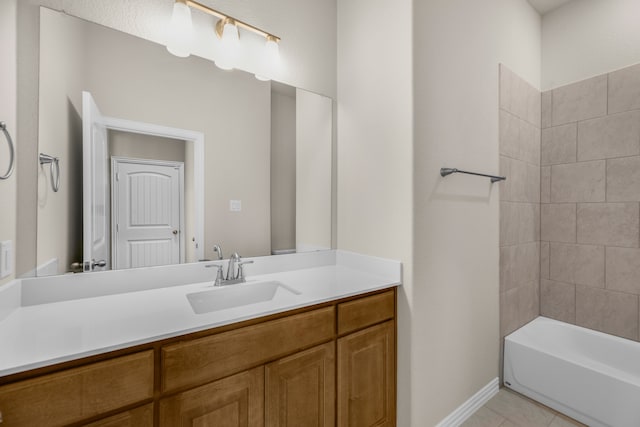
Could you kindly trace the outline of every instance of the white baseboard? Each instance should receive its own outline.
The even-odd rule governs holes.
[[[450,414],[439,423],[438,423],[436,427],[458,427],[494,396],[499,392],[499,379],[496,377]]]

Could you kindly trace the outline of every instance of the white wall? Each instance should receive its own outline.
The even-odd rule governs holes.
[[[542,90],[547,90],[626,67],[640,62],[640,3],[636,0],[575,0],[545,15],[542,21]]]
[[[0,51],[2,55],[0,70],[0,121],[4,121],[16,145],[18,145],[17,120],[16,107],[17,68],[16,59],[17,55],[16,48],[16,0],[5,0],[0,2]],[[16,181],[17,173],[16,172],[7,180],[0,180],[0,241],[9,240],[13,242],[14,252],[14,260],[13,264],[15,267],[16,219]],[[0,132],[0,174],[4,175],[8,169],[10,152],[4,134]],[[0,279],[0,285],[13,279],[14,274],[4,279]]]
[[[407,416],[399,425],[434,426],[499,374],[499,187],[486,179],[461,175],[442,178],[439,174],[440,167],[453,167],[486,173],[497,173],[499,165],[498,88],[498,64],[503,62],[538,88],[540,76],[540,18],[526,0],[489,0],[478,2],[463,0],[414,1],[414,115],[415,119],[414,182],[414,280],[409,302],[412,316],[407,327],[411,342],[410,372],[401,372],[399,402],[408,401]]]

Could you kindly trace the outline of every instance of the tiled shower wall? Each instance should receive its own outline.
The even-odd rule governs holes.
[[[638,65],[542,93],[541,179],[541,255],[540,310],[542,315],[597,330],[635,340],[639,339],[640,251],[640,65]]]
[[[501,64],[500,69],[500,174],[509,177],[500,184],[500,322],[501,338],[533,319],[539,314],[540,250],[540,123],[541,99],[540,92]]]

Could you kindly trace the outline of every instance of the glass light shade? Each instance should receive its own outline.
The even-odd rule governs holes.
[[[275,40],[268,38],[265,44],[261,67],[263,71],[254,75],[258,80],[265,81],[271,80],[271,79],[279,67],[280,63],[279,45]]]
[[[218,67],[224,70],[232,70],[235,66],[239,51],[240,46],[238,29],[236,25],[231,23],[224,24],[222,35],[220,42],[220,47],[215,63]]]
[[[168,31],[168,34],[166,46],[168,51],[174,55],[180,57],[188,57],[190,54],[190,50],[193,39],[193,29],[190,9],[185,3],[176,2],[174,4],[173,11]]]

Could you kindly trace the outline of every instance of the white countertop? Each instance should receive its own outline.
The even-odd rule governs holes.
[[[247,282],[277,280],[301,294],[286,293],[273,300],[207,313],[195,314],[186,296],[190,293],[213,289],[210,282],[176,285],[104,295],[75,297],[69,296],[66,300],[34,304],[22,295],[22,303],[0,320],[0,376],[6,375],[202,330],[338,299],[396,286],[401,282],[401,263],[338,251],[334,251],[334,263],[297,269],[259,274],[247,274]],[[267,265],[273,257],[253,258]],[[262,268],[267,272],[275,268]],[[283,259],[275,257],[281,264]]]

